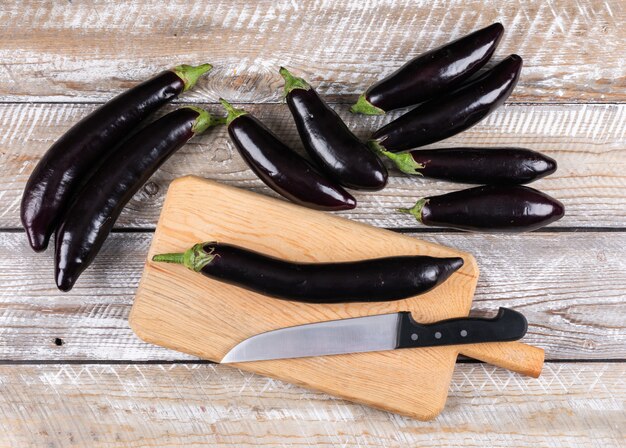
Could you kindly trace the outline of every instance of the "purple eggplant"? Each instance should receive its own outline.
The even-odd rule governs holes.
[[[223,118],[214,118],[204,110],[193,107],[185,107],[174,111],[153,122],[122,144],[100,167],[77,196],[65,215],[56,233],[55,256],[55,275],[58,288],[69,292],[80,275],[91,263],[99,251],[125,205],[149,178],[174,152],[185,144],[189,139],[210,127],[225,122]]]
[[[422,223],[429,226],[447,227],[469,231],[516,232],[532,231],[556,221],[564,216],[564,207],[562,203],[546,194],[532,188],[523,186],[482,186],[437,196],[422,198],[411,209],[399,209],[400,212],[413,214]]]
[[[356,205],[356,199],[333,181],[329,180],[316,170],[309,162],[286,145],[261,122],[245,110],[235,108],[225,100],[219,99],[228,113],[227,121],[229,136],[248,165],[263,182],[275,191],[291,201],[304,206],[320,210],[344,210],[353,209]]]
[[[213,68],[209,63],[195,67],[184,65],[165,71],[119,95],[98,108],[67,131],[44,155],[32,173],[27,183],[23,194],[21,206],[21,218],[31,247],[36,251],[45,250],[52,235],[70,203],[72,198],[104,159],[114,150],[116,146],[148,116],[183,92],[193,87],[200,76]]]
[[[404,173],[449,181],[474,184],[507,185],[524,184],[532,182],[555,172],[558,166],[554,159],[533,150],[522,148],[462,148],[423,149],[400,153],[393,153],[386,151],[382,151],[383,155],[387,157]]]
[[[184,253],[161,254],[153,256],[153,261],[181,264],[206,276],[275,298],[311,303],[322,303],[373,302],[399,300],[427,292],[444,281],[464,264],[460,257],[438,258],[423,256],[400,256],[349,262],[327,263],[298,263],[275,258],[232,245],[213,242],[208,242],[195,245]]]
[[[348,128],[335,111],[326,104],[317,93],[304,79],[295,77],[286,69],[281,66],[280,73],[285,80],[285,95],[288,106],[294,119],[301,139],[307,152],[322,170],[344,187],[365,190],[380,190],[387,184],[387,170],[377,155],[370,150],[367,145],[357,138]]]
[[[447,92],[469,78],[488,62],[495,50],[502,36],[504,29],[500,23],[493,24],[440,47],[429,51],[409,61],[393,73],[369,87],[365,93],[360,96],[357,102],[350,110],[354,113],[360,113],[370,115],[380,115],[391,110],[417,104]]]
[[[522,66],[522,59],[516,55],[511,55],[482,75],[446,95],[424,102],[409,112],[379,129],[373,134],[369,143],[372,148],[381,151],[398,152],[426,145],[450,137],[471,127],[480,121],[501,105],[509,96],[517,83]]]

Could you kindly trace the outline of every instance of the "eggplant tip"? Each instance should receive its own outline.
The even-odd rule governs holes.
[[[64,292],[69,292],[73,287],[76,280],[68,277],[61,271],[57,276],[56,280],[56,284],[58,289]]]
[[[545,156],[545,162],[547,167],[546,167],[544,176],[546,176],[554,173],[558,169],[558,165],[556,160],[547,156]]]
[[[448,258],[441,259],[439,266],[439,270],[438,283],[441,283],[447,279],[455,272],[459,270],[464,264],[463,258],[459,257],[452,257]]]
[[[41,235],[30,232],[27,229],[26,233],[29,245],[36,252],[42,252],[46,250],[48,245],[48,238],[45,237],[45,235]]]
[[[347,196],[345,199],[345,204],[346,204],[345,208],[342,209],[344,210],[351,210],[355,208],[357,204],[357,203],[356,199],[352,196],[351,195],[347,195]]]
[[[55,281],[58,289],[64,292],[70,291],[73,287],[79,276],[82,271],[79,265],[72,263],[67,263],[55,258]],[[57,247],[55,247],[55,251],[57,254],[62,252],[57,243]]]
[[[463,258],[459,257],[454,257],[453,259],[452,257],[450,264],[450,268],[453,272],[458,270],[459,269],[464,265],[464,261]]]
[[[383,189],[386,187],[388,180],[388,172],[385,166],[384,166],[381,161],[379,169],[374,171],[372,177],[374,178],[372,183],[362,188],[370,191],[378,191]]]
[[[555,204],[554,208],[555,210],[554,215],[556,219],[554,221],[559,220],[564,217],[565,213],[565,208],[563,204],[559,201],[555,199]]]

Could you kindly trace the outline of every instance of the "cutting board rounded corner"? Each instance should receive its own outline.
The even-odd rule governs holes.
[[[152,340],[150,336],[151,332],[147,331],[144,331],[145,328],[137,315],[139,312],[137,307],[133,306],[129,314],[128,318],[128,322],[129,326],[136,336],[143,341],[149,343],[158,343],[158,341]]]
[[[185,186],[185,184],[198,183],[203,183],[207,180],[197,175],[187,175],[176,178],[171,181],[169,185],[168,192],[173,189],[181,188]]]
[[[464,261],[464,267],[467,267],[471,272],[474,277],[477,278],[479,277],[480,271],[478,263],[475,257],[470,253],[466,252],[462,252],[462,257]]]

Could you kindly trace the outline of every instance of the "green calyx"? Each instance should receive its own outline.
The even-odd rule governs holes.
[[[350,108],[350,112],[355,114],[374,115],[383,115],[387,112],[377,107],[372,104],[366,99],[365,94],[361,94],[356,103]]]
[[[416,162],[410,152],[398,153],[394,153],[386,150],[386,148],[382,145],[380,140],[368,140],[367,145],[373,152],[385,157],[392,161],[398,169],[407,174],[423,176],[422,175],[419,170],[425,168],[425,165]]]
[[[285,79],[284,93],[285,97],[292,91],[295,89],[309,90],[312,87],[302,78],[296,77],[291,74],[286,68],[280,66],[279,73]]]
[[[403,208],[397,209],[398,212],[403,213],[411,214],[422,224],[422,212],[424,207],[430,200],[426,198],[421,198],[423,199],[418,200],[415,205],[411,208]]]
[[[244,115],[249,113],[243,109],[237,109],[235,108],[223,98],[218,99],[222,105],[225,109],[227,113],[226,122],[227,125],[237,118]]]
[[[183,80],[184,84],[183,91],[186,91],[194,87],[200,77],[201,76],[211,70],[214,67],[210,64],[206,63],[198,66],[193,66],[184,64],[174,67],[172,70],[177,76]]]
[[[192,132],[195,134],[201,134],[209,128],[217,125],[226,124],[226,117],[217,117],[212,115],[207,111],[201,108],[193,106],[184,106],[187,108],[196,111],[199,115],[192,126]]]
[[[383,155],[392,161],[399,170],[407,174],[413,175],[417,175],[422,176],[419,170],[424,168],[424,165],[416,162],[410,153],[407,152],[398,154],[383,150],[380,150],[379,153]]]
[[[383,155],[382,154],[387,151],[386,150],[381,144],[379,140],[368,140],[367,145],[374,153]]]
[[[189,269],[197,272],[201,271],[203,268],[214,260],[213,250],[207,253],[204,249],[204,246],[211,243],[198,243],[183,253],[170,253],[160,254],[153,256],[152,261],[178,264],[182,264]]]

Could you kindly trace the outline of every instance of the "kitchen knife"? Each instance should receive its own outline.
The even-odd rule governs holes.
[[[220,363],[230,363],[330,355],[449,345],[513,341],[522,338],[527,330],[527,321],[521,313],[507,308],[500,308],[498,314],[493,318],[455,318],[428,324],[419,324],[412,317],[410,312],[403,312],[344,319],[295,326],[270,331],[253,336],[236,345],[224,357]]]

